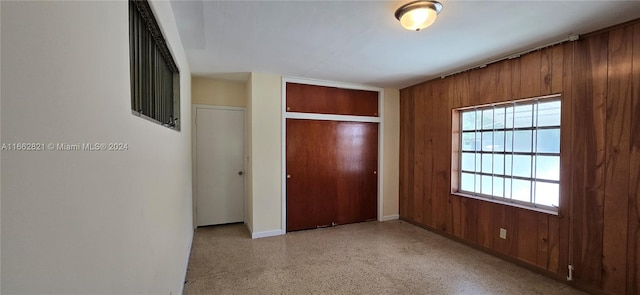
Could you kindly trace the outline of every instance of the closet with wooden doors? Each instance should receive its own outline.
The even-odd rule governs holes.
[[[377,216],[378,171],[378,134],[379,130],[378,91],[348,89],[286,82],[286,230],[291,231],[375,220]]]

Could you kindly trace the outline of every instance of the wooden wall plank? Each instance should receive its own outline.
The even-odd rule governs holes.
[[[490,64],[484,68],[477,70],[479,76],[478,78],[480,83],[476,89],[478,95],[476,104],[488,104],[496,101],[497,97],[498,71],[501,68],[496,64]]]
[[[628,197],[629,195],[629,204],[627,262],[627,294],[640,294],[640,135],[640,99],[640,24],[633,25],[633,35],[632,80],[631,123],[630,130],[631,130],[629,162],[630,163]]]
[[[629,176],[630,129],[631,120],[630,116],[632,87],[632,44],[626,40],[633,40],[633,27],[629,26],[609,32],[608,89],[606,104],[605,186],[604,197],[604,218],[603,241],[603,290],[616,294],[625,294],[627,241]]]
[[[520,209],[510,207],[506,208],[505,206],[506,217],[507,223],[505,229],[507,229],[507,251],[512,257],[517,258],[518,246],[518,234],[519,230],[518,221],[518,213]]]
[[[511,65],[511,82],[512,80],[511,89],[511,97],[515,99],[516,98],[521,98],[523,97],[521,89],[521,84],[522,86],[521,79],[521,60],[519,57],[518,59],[514,59],[510,61]]]
[[[547,270],[555,273],[559,273],[560,244],[560,219],[556,216],[548,216],[548,257]]]
[[[424,105],[422,114],[420,116],[424,123],[425,127],[423,130],[423,163],[422,167],[423,187],[422,196],[417,195],[418,198],[422,197],[422,207],[419,207],[423,215],[421,223],[428,226],[432,226],[432,192],[435,182],[433,172],[434,159],[435,153],[433,141],[433,127],[432,122],[434,114],[434,104],[438,102],[433,98],[433,83],[431,84],[422,84],[416,88],[424,95]]]
[[[405,173],[406,185],[406,190],[405,207],[406,215],[402,216],[410,220],[414,220],[414,206],[413,202],[415,194],[414,182],[415,150],[415,98],[413,89],[409,89],[407,92],[407,101],[406,105],[408,117],[407,122],[406,132],[408,139],[406,153],[406,160],[405,164],[407,165],[406,169],[407,173]]]
[[[455,94],[460,103],[457,107],[464,107],[472,105],[471,99],[472,95],[471,96],[470,81],[470,76],[469,72],[465,72],[458,75],[459,76],[456,80]]]
[[[469,88],[469,96],[466,100],[469,106],[477,105],[481,104],[482,87],[482,83],[483,69],[480,69],[468,72],[468,76],[469,82],[468,86]]]
[[[536,263],[540,268],[547,269],[549,259],[548,255],[549,251],[549,215],[540,214],[536,214],[537,220],[537,252]]]
[[[524,209],[517,209],[517,224],[518,228],[516,237],[517,241],[517,258],[534,265],[537,265],[538,247],[538,213]]]
[[[508,218],[507,212],[511,209],[503,205],[497,206],[490,206],[493,210],[492,215],[494,231],[493,238],[493,249],[501,253],[505,254],[509,254],[509,248],[508,239],[510,239],[512,234],[512,222]],[[507,239],[500,238],[499,234],[500,228],[504,228],[507,232]]]
[[[444,80],[436,80],[433,85],[432,92],[433,97],[431,121],[431,141],[433,153],[431,156],[433,165],[431,173],[433,180],[431,191],[431,208],[432,215],[431,226],[439,230],[447,231],[447,213],[445,209],[449,201],[450,195],[450,187],[451,139],[451,110],[449,106],[450,91],[449,82]]]
[[[424,212],[423,207],[424,185],[425,178],[424,175],[424,157],[425,153],[424,148],[425,136],[424,138],[426,119],[424,113],[425,101],[429,98],[425,96],[424,87],[418,87],[415,89],[414,104],[414,158],[413,181],[414,186],[413,211],[413,222],[422,223]]]
[[[460,238],[464,238],[462,231],[462,226],[461,222],[462,218],[461,215],[461,208],[462,204],[461,201],[461,197],[453,195],[451,197],[451,225],[450,230],[453,235]]]
[[[477,226],[478,218],[478,211],[477,206],[479,201],[474,199],[466,198],[462,198],[461,203],[462,203],[461,210],[461,229],[464,239],[473,244],[477,244],[478,240],[478,230]]]
[[[574,137],[573,118],[572,90],[573,56],[576,42],[571,42],[562,45],[563,57],[562,96],[561,115],[561,136],[560,149],[561,149],[560,178],[561,183],[560,190],[560,201],[558,211],[560,220],[559,229],[559,246],[558,273],[564,276],[568,275],[569,258],[572,257],[570,250],[571,241],[570,232],[572,193],[572,158],[573,156],[572,141]]]
[[[481,93],[479,104],[486,104],[496,102],[497,98],[498,72],[500,68],[499,64],[494,63],[489,65],[481,70],[481,76],[480,95]]]
[[[494,215],[493,208],[494,204],[484,201],[477,201],[477,224],[476,222],[477,230],[477,241],[478,245],[491,249],[493,249],[494,235],[497,233],[494,229]]]
[[[553,48],[545,48],[540,51],[540,95],[548,95],[552,93],[552,80],[553,54]]]
[[[521,63],[520,74],[520,84],[521,90],[520,97],[533,97],[541,95],[541,84],[542,86],[541,77],[541,54],[539,50],[534,52],[530,53],[523,56],[519,59]]]
[[[511,94],[512,76],[511,71],[513,64],[512,60],[509,60],[495,64],[496,70],[496,76],[497,82],[495,88],[494,94],[495,94],[494,102],[500,102],[512,100],[513,98]]]
[[[574,71],[573,76],[574,80],[572,94],[574,99],[573,126],[581,126],[579,130],[575,130],[573,134],[573,189],[572,193],[574,205],[572,214],[574,218],[573,227],[573,261],[575,265],[575,279],[580,283],[595,288],[601,288],[602,276],[602,241],[604,189],[605,130],[607,82],[607,59],[608,33],[603,33],[581,41],[576,44]]]
[[[552,60],[551,89],[551,93],[561,93],[563,90],[563,77],[565,72],[564,69],[564,44],[560,44],[562,45],[557,45],[552,48]]]

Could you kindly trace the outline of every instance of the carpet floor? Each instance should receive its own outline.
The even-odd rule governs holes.
[[[573,288],[518,266],[402,221],[369,222],[322,229],[294,232],[281,236],[251,240],[245,225],[237,224],[198,228],[195,232],[184,290],[184,294],[546,294],[585,294]]]

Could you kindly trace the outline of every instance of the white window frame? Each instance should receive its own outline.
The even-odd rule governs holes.
[[[538,153],[536,148],[535,137],[538,130],[551,129],[558,129],[561,133],[561,124],[550,126],[537,126],[537,113],[535,109],[539,103],[555,101],[559,101],[562,105],[562,98],[560,94],[555,94],[546,96],[516,100],[499,103],[473,106],[455,109],[453,110],[457,115],[452,122],[452,124],[457,124],[454,129],[454,136],[458,137],[454,142],[454,154],[457,153],[457,161],[452,164],[452,168],[456,171],[452,176],[457,178],[452,181],[452,194],[470,198],[478,199],[546,213],[554,215],[558,215],[558,207],[554,206],[549,206],[535,203],[535,194],[536,182],[558,184],[559,192],[559,204],[561,197],[561,180],[537,179],[536,170],[536,156],[558,156],[561,164],[561,150],[557,153]],[[504,178],[519,179],[531,181],[530,192],[530,202],[513,199],[513,186],[510,187],[510,199],[479,193],[481,192],[466,191],[462,190],[462,175],[463,171],[462,167],[463,145],[463,113],[471,111],[480,111],[497,107],[507,107],[510,105],[533,105],[532,127],[517,128],[512,125],[511,128],[503,128],[505,141],[506,143],[506,132],[520,130],[532,130],[531,152],[514,152],[515,148],[513,142],[511,151],[507,153],[506,148],[501,152],[492,151],[488,152],[474,150],[474,154],[501,154],[514,156],[517,155],[531,155],[531,172],[530,177],[526,177],[514,176],[513,167],[510,169],[510,175],[505,168],[502,175]],[[473,174],[475,181],[477,175],[494,177],[496,174],[492,172],[488,174],[474,168],[474,171],[464,171],[464,173]],[[476,126],[474,130],[476,132],[495,130],[495,128],[485,130],[481,127]],[[506,196],[506,181],[503,181],[503,196]],[[474,191],[477,190],[474,183]],[[492,155],[492,166],[494,160]],[[513,159],[511,165],[513,166]]]

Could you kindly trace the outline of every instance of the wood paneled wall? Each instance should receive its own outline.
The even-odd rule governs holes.
[[[560,278],[566,278],[568,264],[574,265],[574,283],[581,287],[613,294],[640,294],[640,21],[636,21],[566,43],[530,53],[519,58],[504,61],[442,79],[436,79],[401,90],[400,217],[404,220],[461,239],[466,242],[523,262]],[[561,160],[561,200],[558,216],[457,196],[451,194],[452,148],[452,109],[468,106],[546,95],[562,93]],[[499,239],[499,228],[507,229],[507,240]]]

